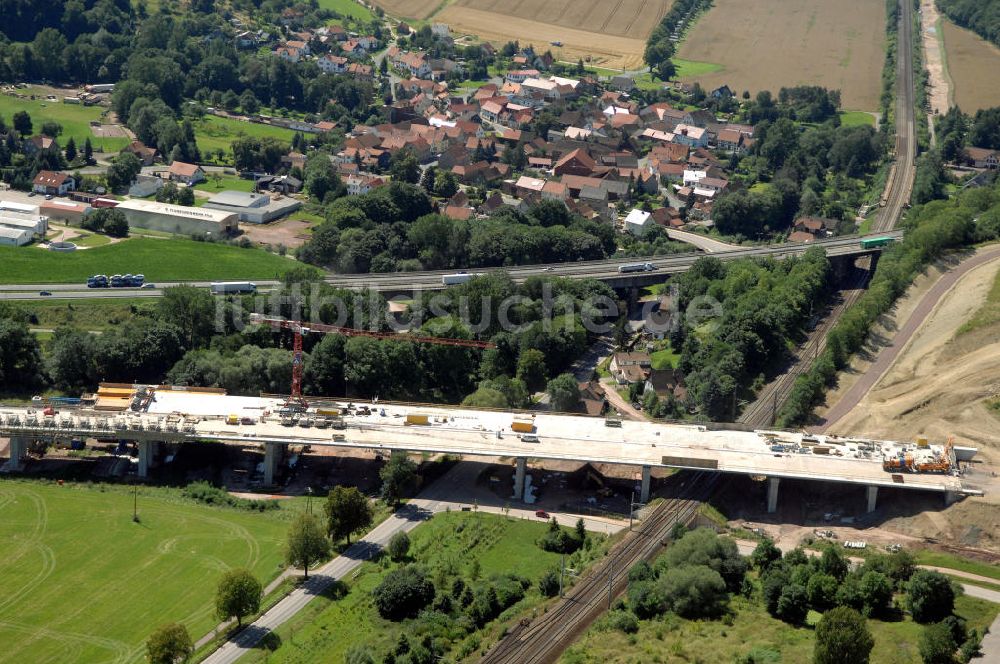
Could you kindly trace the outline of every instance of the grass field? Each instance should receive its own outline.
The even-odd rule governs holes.
[[[453,512],[438,515],[412,532],[410,556],[418,563],[426,567],[432,579],[438,570],[446,570],[449,576],[459,574],[468,580],[473,560],[478,560],[482,579],[498,573],[516,573],[535,582],[544,572],[558,565],[559,555],[540,550],[534,542],[545,532],[547,524],[506,518],[490,514]],[[256,649],[240,662],[296,663],[342,662],[346,651],[354,644],[367,644],[378,652],[395,643],[411,622],[393,623],[380,618],[372,604],[370,593],[379,583],[387,570],[370,563],[363,566],[358,577],[350,581],[350,591],[336,602],[326,595],[315,600],[293,619],[278,630],[281,646],[271,654]],[[522,601],[526,606],[541,600],[533,587]],[[410,634],[411,643],[415,643],[417,638]]]
[[[206,507],[180,498],[178,490],[141,488],[137,501],[141,523],[132,523],[133,495],[128,487],[94,487],[0,480],[0,587],[5,588],[0,603],[0,663],[144,662],[144,643],[150,632],[164,622],[181,621],[195,640],[215,627],[212,604],[215,583],[222,571],[235,566],[248,566],[264,584],[278,574],[288,515],[284,510],[261,513]]]
[[[580,57],[595,64],[627,69],[639,68],[646,38],[671,6],[671,0],[622,0],[612,3],[602,3],[595,1],[553,0],[549,2],[504,2],[500,0],[458,0],[435,15],[435,19],[450,25],[455,32],[475,34],[482,39],[501,43],[514,38],[524,44],[532,44],[541,50],[551,49],[557,59],[574,62]],[[563,43],[558,48],[551,43],[557,41]]]
[[[215,173],[209,173],[206,180],[194,186],[196,190],[217,193],[222,191],[231,190],[246,192],[252,192],[254,188],[254,181],[234,176],[220,174],[218,181],[214,178]]]
[[[716,0],[712,8],[696,22],[678,50],[680,59],[720,64],[723,70],[688,74],[688,80],[698,80],[707,90],[725,84],[740,92],[748,89],[752,94],[767,88],[776,94],[780,88],[803,84],[814,84],[842,90],[842,104],[845,109],[876,110],[878,106],[881,70],[884,59],[885,4],[876,0],[843,0],[839,2],[812,0],[790,3],[784,0]],[[734,17],[738,17],[739,29],[734,29]]]
[[[258,249],[244,249],[221,244],[204,243],[183,239],[164,240],[137,238],[111,245],[69,253],[58,253],[31,247],[0,247],[0,283],[85,283],[87,277],[94,274],[143,273],[148,282],[167,281],[201,281],[217,279],[273,279],[296,264],[290,260]]]
[[[204,153],[208,151],[223,150],[227,155],[231,155],[230,143],[240,135],[259,137],[273,137],[290,143],[296,132],[285,128],[212,116],[205,116],[194,123],[197,144],[200,151]]]
[[[875,127],[875,117],[870,113],[858,111],[848,111],[839,113],[842,126],[855,126],[859,125]]]
[[[953,103],[967,113],[974,113],[976,110],[1000,105],[1000,78],[997,74],[1000,69],[1000,49],[981,38],[971,31],[957,26],[942,16],[939,24],[943,30],[943,38],[945,49],[945,62],[948,74],[953,84],[952,95]]]
[[[736,596],[731,602],[735,617],[732,626],[720,621],[685,621],[671,614],[657,620],[641,621],[639,633],[628,636],[618,631],[602,631],[593,628],[579,641],[567,650],[560,660],[561,664],[623,664],[637,662],[731,662],[755,649],[767,650],[780,654],[780,659],[757,659],[753,661],[798,663],[812,661],[814,630],[810,627],[794,627],[770,617],[761,605]],[[907,618],[897,622],[868,621],[875,643],[870,660],[872,664],[921,664],[918,648],[919,637],[923,627]],[[997,605],[970,597],[960,597],[956,603],[956,613],[966,618],[970,627],[982,628],[989,625],[1000,609]]]
[[[374,18],[373,14],[368,8],[353,0],[318,0],[319,8],[334,11],[343,16],[347,16],[368,22]]]
[[[672,369],[676,367],[680,360],[680,354],[675,352],[670,348],[654,351],[651,355],[651,365],[654,370],[659,370]]]
[[[86,330],[108,330],[147,311],[152,310],[156,305],[156,300],[147,298],[128,298],[98,299],[57,299],[7,302],[6,305],[12,309],[25,312],[31,317],[31,327],[54,329],[66,326],[71,326]]]
[[[95,151],[116,152],[128,144],[129,138],[100,138],[93,134],[89,122],[101,120],[101,108],[96,106],[70,105],[60,101],[20,99],[6,94],[0,94],[0,114],[10,126],[13,113],[20,111],[27,111],[31,117],[34,131],[39,132],[43,123],[52,120],[63,126],[63,133],[58,138],[60,145],[64,147],[69,137],[73,137],[78,149],[82,149],[85,139],[90,138]],[[30,89],[20,91],[24,93],[31,93]]]
[[[107,235],[97,234],[95,233],[82,236],[78,236],[71,239],[72,242],[79,247],[87,247],[92,248],[109,244],[111,240]]]

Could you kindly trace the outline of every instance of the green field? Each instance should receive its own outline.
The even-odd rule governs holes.
[[[349,16],[367,22],[374,19],[374,15],[364,6],[353,0],[318,0],[319,8],[334,11],[343,16]]]
[[[947,553],[927,550],[920,550],[915,553],[916,561],[920,564],[953,569],[994,579],[1000,582],[1000,566],[990,564],[956,556]],[[1000,287],[994,289],[1000,291]],[[997,282],[1000,283],[1000,277]]]
[[[160,623],[181,621],[196,640],[217,625],[212,609],[215,582],[224,570],[238,566],[248,566],[264,584],[279,573],[288,512],[280,510],[258,513],[203,506],[180,497],[178,490],[141,488],[137,499],[141,523],[132,523],[133,494],[129,488],[2,480],[0,484],[0,613],[0,663],[144,662],[145,639]]]
[[[29,316],[31,327],[54,329],[62,327],[74,327],[79,329],[102,331],[113,328],[124,322],[151,311],[155,308],[157,300],[150,298],[128,298],[60,299],[56,298],[51,299],[7,302],[4,306],[12,310],[23,312]]]
[[[956,336],[969,333],[980,328],[990,326],[1000,322],[1000,273],[998,273],[983,305],[972,317],[957,330]]]
[[[842,126],[852,126],[861,125],[874,127],[875,123],[875,117],[870,113],[859,111],[843,111],[839,113]]]
[[[85,283],[88,276],[95,274],[142,273],[148,282],[169,281],[194,281],[252,279],[273,279],[296,265],[290,260],[259,249],[244,249],[222,244],[206,243],[183,239],[162,240],[145,238],[136,238],[110,245],[69,253],[58,253],[31,247],[0,247],[0,283],[10,284],[27,283]]]
[[[90,248],[107,245],[111,242],[111,239],[106,235],[95,233],[72,238],[71,241],[72,242],[79,247],[86,247]]]
[[[91,132],[90,121],[101,121],[101,107],[66,104],[60,101],[20,99],[4,94],[0,94],[0,114],[10,126],[13,113],[20,111],[27,111],[32,119],[34,133],[38,133],[45,121],[57,121],[63,128],[63,133],[58,138],[59,145],[64,147],[69,137],[73,136],[78,149],[82,149],[85,139],[90,138],[95,151],[117,152],[128,144],[129,138],[99,138]],[[33,94],[37,92],[28,89],[18,91],[23,94]]]
[[[213,173],[207,173],[206,180],[195,185],[195,189],[212,193],[217,193],[222,191],[231,190],[246,192],[252,192],[254,188],[254,181],[235,176]],[[218,182],[214,176],[219,175]]]
[[[724,70],[723,65],[710,62],[698,61],[673,58],[672,60],[677,68],[675,78],[679,79],[696,77]]]
[[[437,515],[411,532],[410,557],[428,569],[431,578],[443,573],[448,577],[460,575],[468,581],[473,559],[479,562],[481,579],[499,573],[514,573],[535,581],[546,571],[558,565],[559,555],[541,550],[535,543],[547,527],[545,523],[511,519],[491,514],[451,512]],[[395,643],[416,621],[411,620],[395,623],[382,619],[373,606],[370,594],[391,566],[366,563],[355,578],[349,579],[349,592],[337,601],[325,595],[315,600],[293,619],[278,630],[280,648],[270,653],[257,649],[240,662],[310,663],[315,662],[342,662],[347,649],[356,644],[368,644],[377,653]],[[529,606],[542,600],[533,586],[519,606]],[[412,644],[420,639],[411,632],[409,637]]]
[[[722,620],[687,621],[669,613],[659,619],[641,621],[638,634],[626,635],[619,631],[593,628],[579,641],[568,649],[560,660],[560,664],[623,664],[637,662],[731,662],[755,649],[768,650],[779,654],[779,659],[760,658],[753,661],[793,663],[812,661],[814,634],[813,627],[794,627],[771,617],[759,603],[737,596],[729,603],[735,614],[731,625]],[[918,645],[922,627],[907,617],[899,621],[869,620],[868,625],[876,642],[871,655],[871,664],[920,664]],[[969,627],[983,629],[991,624],[1000,607],[982,600],[964,596],[957,599],[955,613],[967,619]]]
[[[653,369],[658,370],[672,369],[676,367],[680,360],[680,354],[668,348],[655,351],[651,355],[651,365]]]
[[[230,145],[233,140],[241,135],[257,137],[273,137],[281,140],[290,143],[295,133],[293,130],[256,123],[244,122],[227,118],[207,115],[194,122],[197,146],[203,154],[209,151],[223,150],[227,155],[231,155]]]

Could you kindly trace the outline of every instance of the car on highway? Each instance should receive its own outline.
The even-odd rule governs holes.
[[[39,292],[39,296],[51,296],[52,294],[51,292],[46,290],[43,290]]]
[[[544,519],[548,519],[549,515],[546,511],[542,510],[538,510],[534,513],[536,517]]]
[[[156,285],[152,283],[145,283],[139,288],[141,289],[145,289],[147,290],[156,288]]]
[[[45,200],[51,200],[54,198],[52,194],[48,194],[45,196]]]
[[[545,272],[550,272],[554,271],[554,268],[550,266],[543,268],[544,273]]]

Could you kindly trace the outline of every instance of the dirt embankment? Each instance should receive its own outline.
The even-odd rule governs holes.
[[[939,442],[955,435],[956,444],[979,447],[977,461],[969,466],[963,483],[983,489],[984,498],[969,498],[941,511],[929,502],[925,511],[911,511],[910,515],[889,519],[882,526],[915,537],[932,537],[951,544],[1000,551],[1000,464],[1000,415],[986,404],[1000,394],[1000,323],[955,336],[959,329],[983,304],[1000,270],[1000,257],[968,272],[941,299],[887,371],[857,406],[837,423],[837,432],[909,441],[920,435]],[[925,276],[897,306],[896,315],[885,322],[883,333],[904,322],[935,278]]]

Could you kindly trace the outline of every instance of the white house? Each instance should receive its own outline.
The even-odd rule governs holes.
[[[321,57],[317,61],[317,65],[322,72],[330,74],[344,73],[347,69],[349,61],[346,57],[327,54]]]
[[[632,235],[641,236],[646,234],[655,224],[652,218],[652,213],[636,208],[631,210],[624,220],[624,230]]]

